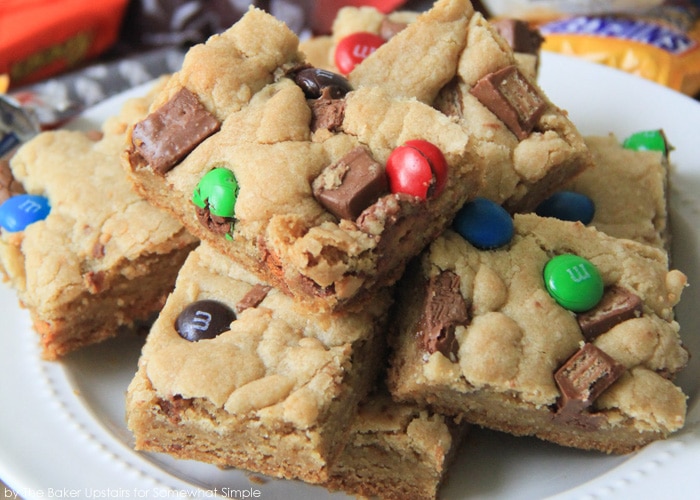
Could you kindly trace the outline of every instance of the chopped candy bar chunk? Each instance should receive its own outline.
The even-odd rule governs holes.
[[[452,272],[445,271],[430,279],[427,285],[426,297],[420,328],[422,346],[429,353],[440,352],[453,361],[459,348],[455,335],[455,326],[468,323],[468,313],[466,304],[459,291],[460,279],[458,275]]]
[[[567,415],[578,414],[589,408],[597,398],[621,376],[626,368],[617,362],[593,344],[587,343],[572,356],[555,374],[554,378],[561,392],[561,396],[558,402],[558,414]]]
[[[502,121],[506,124],[511,131],[521,140],[526,138],[534,128],[538,120],[548,105],[539,92],[515,66],[509,66],[483,77],[471,90],[471,93]]]
[[[199,101],[196,95],[187,89],[183,87],[164,105],[152,113],[144,120],[135,125],[132,134],[133,148],[131,152],[132,162],[150,165],[153,171],[162,175],[166,173],[199,144],[219,129],[221,123]]]
[[[614,286],[606,290],[601,300],[596,307],[584,313],[578,314],[577,318],[583,334],[586,339],[590,341],[613,328],[616,325],[626,320],[641,316],[642,312],[642,301],[637,295],[621,287]]]
[[[375,202],[383,194],[388,193],[388,183],[383,166],[374,160],[364,147],[358,146],[347,154],[336,163],[327,168],[314,182],[314,194],[318,201],[332,213],[342,219],[355,220],[363,210]]]

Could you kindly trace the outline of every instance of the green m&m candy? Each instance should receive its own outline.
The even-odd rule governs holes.
[[[662,129],[657,129],[655,130],[651,130],[636,132],[625,139],[622,144],[624,148],[639,151],[657,151],[661,152],[665,155],[668,155],[670,149],[671,149]]]
[[[563,254],[553,258],[545,265],[544,272],[545,287],[551,296],[563,307],[575,312],[587,311],[597,305],[603,296],[604,286],[602,278],[597,268],[589,261],[579,256],[572,254]]]
[[[213,169],[204,175],[193,192],[192,201],[197,207],[208,210],[213,215],[226,218],[233,218],[235,214],[235,206],[238,194],[239,188],[237,181],[232,171],[222,167],[218,167]]]

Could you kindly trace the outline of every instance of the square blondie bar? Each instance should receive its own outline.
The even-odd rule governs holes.
[[[433,243],[402,282],[388,383],[394,398],[429,405],[446,414],[459,414],[472,423],[517,435],[531,435],[563,445],[615,453],[627,453],[683,427],[687,399],[672,377],[687,364],[688,354],[682,343],[673,310],[686,284],[686,277],[679,270],[669,270],[666,251],[630,240],[614,238],[582,224],[529,214],[515,215],[512,240],[496,249],[479,250],[456,232],[448,230]],[[585,297],[590,303],[577,303]]]
[[[385,355],[384,334],[391,298],[387,290],[376,295],[370,305],[358,313],[301,313],[290,297],[267,285],[203,242],[188,258],[181,270],[174,290],[151,330],[141,356],[138,372],[129,388],[127,399],[128,426],[135,435],[135,449],[168,453],[178,458],[194,459],[226,467],[234,467],[282,478],[297,478],[313,484],[329,481],[329,470],[338,459],[349,437],[349,427],[357,411],[357,406],[374,385]]]
[[[57,359],[76,349],[114,336],[122,329],[148,321],[160,310],[173,286],[178,269],[197,242],[177,221],[138,196],[127,179],[120,160],[127,126],[144,117],[153,96],[149,95],[127,102],[118,115],[108,119],[101,131],[85,132],[63,130],[43,132],[22,146],[10,161],[10,175],[37,204],[27,206],[28,213],[43,202],[51,206],[47,216],[24,227],[3,228],[0,238],[0,266],[6,279],[16,291],[21,304],[28,309],[35,330],[39,333],[43,356],[47,359]],[[23,195],[16,190],[11,193],[10,204]]]
[[[445,106],[447,89],[452,100],[463,59],[486,58],[494,61],[478,75],[487,79],[482,95],[502,95],[489,78],[495,71],[516,69],[509,46],[475,12],[467,0],[442,0],[359,64],[347,78],[308,67],[295,36],[286,26],[262,11],[252,9],[227,32],[189,50],[181,71],[174,75],[152,107],[150,116],[133,127],[129,134],[125,162],[138,192],[182,221],[191,232],[310,309],[336,310],[371,300],[373,291],[396,282],[408,262],[445,229],[459,207],[485,189],[484,180],[493,181],[492,194],[514,209],[527,208],[589,165],[590,158],[581,137],[562,112],[550,103],[531,80],[519,80],[520,73],[509,74],[534,108],[523,131],[519,118],[507,125],[475,97],[468,99],[473,110],[460,115],[462,107]],[[418,158],[430,178],[419,182],[422,194],[406,188],[401,172],[408,157]],[[220,203],[210,200],[211,182],[209,175],[226,175],[226,199]],[[438,154],[426,156],[412,141],[438,149]],[[418,57],[425,58],[421,65],[410,64]],[[517,106],[504,104],[508,115]],[[439,33],[436,44],[428,41]]]

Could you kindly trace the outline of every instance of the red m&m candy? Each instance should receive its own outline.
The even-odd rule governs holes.
[[[391,193],[403,193],[419,197],[424,200],[438,196],[444,188],[447,177],[447,164],[443,154],[437,146],[425,140],[411,140],[393,150],[387,161],[386,168]]]
[[[384,39],[375,34],[367,32],[357,32],[342,39],[336,46],[334,57],[336,66],[342,74],[347,75],[353,70],[355,66],[361,62],[370,55],[378,48],[385,43]]]

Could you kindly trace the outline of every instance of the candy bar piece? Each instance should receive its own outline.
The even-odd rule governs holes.
[[[363,210],[375,202],[382,195],[388,193],[388,183],[383,166],[374,160],[364,147],[359,146],[348,153],[335,164],[330,166],[315,180],[313,185],[315,197],[332,213],[342,219],[355,220]]]
[[[34,328],[40,336],[43,356],[48,359],[59,358],[74,350],[114,336],[126,328],[140,327],[159,311],[173,286],[178,268],[198,242],[179,223],[134,193],[122,167],[120,159],[128,126],[146,116],[153,94],[128,101],[118,116],[109,118],[102,127],[102,134],[63,130],[43,132],[22,146],[10,161],[13,177],[28,191],[48,199],[50,211],[46,217],[15,233],[3,231],[0,240],[0,264],[22,303],[29,311]]]
[[[460,281],[459,276],[449,271],[445,271],[429,280],[421,323],[422,327],[420,332],[424,349],[431,354],[438,351],[448,358],[454,359],[457,354],[458,345],[455,336],[455,329],[457,325],[465,325],[468,320],[467,306],[459,290]]]
[[[539,119],[546,109],[546,102],[539,92],[515,66],[510,66],[490,74],[478,81],[471,91],[485,106],[507,125],[510,130],[520,139],[525,139],[531,133]]]
[[[539,53],[544,38],[540,35],[538,30],[531,28],[527,22],[518,19],[506,18],[502,18],[492,22],[493,26],[498,32],[508,43],[514,52],[535,55]]]
[[[236,309],[240,312],[251,307],[256,307],[264,300],[271,288],[269,285],[256,284],[236,305]]]
[[[620,377],[626,368],[614,360],[604,352],[592,344],[587,343],[578,351],[553,375],[561,394],[557,403],[558,409],[556,416],[563,415],[574,415],[582,413],[590,407],[598,397]]]
[[[179,273],[175,287],[149,333],[139,363],[139,369],[128,390],[127,401],[128,428],[134,433],[136,449],[166,453],[178,458],[199,460],[223,467],[235,467],[280,478],[294,478],[317,484],[327,482],[348,438],[348,431],[360,403],[374,384],[384,357],[383,331],[387,323],[390,298],[388,291],[378,293],[371,304],[356,314],[302,312],[288,296],[260,281],[203,242],[188,258]],[[213,324],[224,325],[213,338],[190,341],[181,335],[175,324],[185,324],[183,331],[213,328]]]
[[[23,194],[25,192],[23,186],[14,178],[10,166],[9,159],[0,159],[0,205],[12,196],[19,194]]]
[[[528,214],[516,214],[513,218],[513,237],[496,248],[479,250],[454,230],[447,230],[430,245],[399,283],[395,320],[390,337],[391,351],[388,387],[395,400],[427,405],[444,415],[462,415],[471,423],[516,435],[530,435],[562,445],[605,452],[626,453],[681,429],[686,416],[686,397],[672,379],[689,361],[673,314],[687,281],[679,270],[669,270],[667,252],[632,240],[615,238],[580,223]],[[588,290],[593,274],[598,275],[607,290],[621,289],[633,291],[641,302],[641,313],[618,323],[588,342],[569,302],[561,300],[561,295],[581,296]],[[422,339],[424,306],[435,285],[430,282],[443,274],[458,276],[459,286],[451,286],[468,306],[469,322],[455,325],[456,355],[446,355],[438,349],[432,352]],[[605,355],[584,357],[581,362],[567,365],[571,386],[585,388],[581,395],[557,384],[554,374],[587,343],[584,354],[603,352],[618,364],[607,363]],[[602,393],[599,381],[611,382],[603,373],[617,374],[619,364],[625,372]],[[554,289],[547,288],[544,276],[554,277]],[[555,271],[547,264],[573,262]]]
[[[591,341],[603,333],[607,332],[616,325],[622,322],[642,315],[642,301],[637,295],[623,288],[617,287],[612,287],[605,292],[602,299],[595,308],[584,313],[578,313],[577,318],[583,334],[587,341]]]
[[[199,101],[196,95],[187,89],[182,87],[166,104],[159,108],[134,126],[132,134],[133,149],[130,153],[131,161],[135,164],[149,164],[154,171],[162,175],[172,168],[185,156],[200,143],[219,129],[220,123]]]

